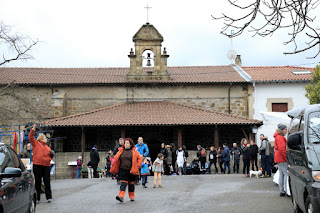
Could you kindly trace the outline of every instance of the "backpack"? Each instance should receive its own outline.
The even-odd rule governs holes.
[[[203,150],[202,148],[201,153],[201,157],[206,158],[207,154],[204,148]]]

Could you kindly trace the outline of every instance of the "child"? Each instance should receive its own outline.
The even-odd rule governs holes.
[[[80,178],[80,174],[82,169],[83,162],[82,164],[82,158],[80,155],[77,160],[77,169],[76,167],[77,171],[77,175],[76,178],[79,179]]]
[[[154,188],[156,188],[156,183],[158,178],[158,184],[160,188],[162,188],[161,181],[161,173],[164,173],[163,166],[163,154],[159,153],[157,158],[154,162],[153,165],[152,170],[154,173]]]
[[[149,173],[149,166],[148,161],[146,157],[143,157],[143,160],[141,168],[142,184],[143,188],[147,188],[146,184],[147,180],[147,177]]]

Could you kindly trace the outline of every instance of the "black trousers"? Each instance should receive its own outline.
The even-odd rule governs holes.
[[[97,170],[98,164],[92,164],[93,172],[93,177],[95,178],[99,178]]]
[[[250,160],[251,159],[245,159],[247,158],[243,159],[243,174],[249,174]]]
[[[258,162],[257,155],[254,156],[251,156],[251,160],[252,170],[255,171],[254,166],[256,167],[256,171],[260,170],[258,168]]]
[[[37,193],[37,200],[40,200],[41,189],[42,179],[43,177],[43,181],[45,186],[45,191],[46,199],[52,199],[52,195],[50,181],[50,174],[51,166],[47,166],[37,165],[34,164],[33,167],[33,171],[35,178],[35,186]]]

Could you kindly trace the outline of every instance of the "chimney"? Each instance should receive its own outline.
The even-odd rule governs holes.
[[[242,66],[241,55],[237,55],[235,60],[235,64],[239,66]]]

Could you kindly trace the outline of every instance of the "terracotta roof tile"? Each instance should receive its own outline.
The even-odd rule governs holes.
[[[293,71],[309,71],[314,72],[314,68],[295,67],[293,66],[271,66],[251,67],[247,67],[245,66],[241,68],[252,77],[252,81],[257,82],[284,81],[310,81],[312,78],[312,74],[295,74],[291,72]]]
[[[45,124],[52,126],[114,126],[159,125],[210,125],[214,124],[227,125],[249,125],[253,124],[262,125],[262,121],[247,118],[228,114],[220,113],[178,103],[174,103],[166,101],[154,101],[152,102],[128,102],[103,108],[88,112],[74,115],[46,121]]]
[[[129,71],[129,68],[26,68],[0,67],[0,84],[7,84],[13,81],[18,84],[94,84],[117,83],[144,83],[144,81],[127,81],[126,77]],[[222,82],[246,82],[231,65],[228,66],[201,66],[179,67],[168,67],[168,72],[172,79],[168,81],[152,81],[159,83],[189,83]],[[146,82],[152,82],[151,80]]]

